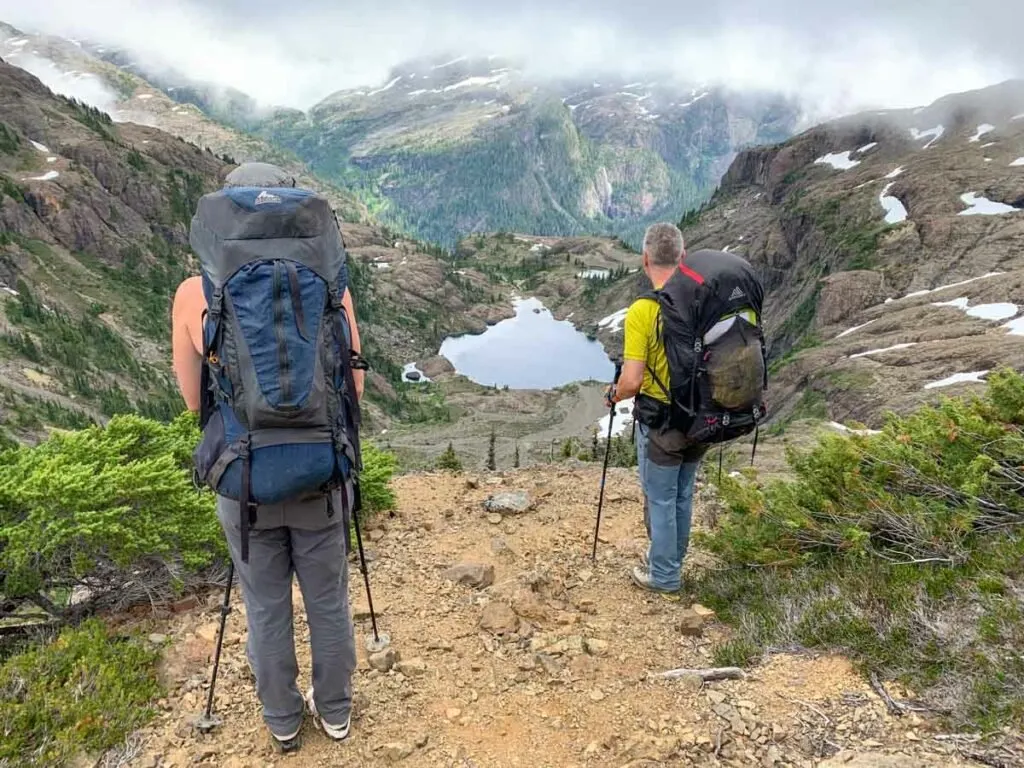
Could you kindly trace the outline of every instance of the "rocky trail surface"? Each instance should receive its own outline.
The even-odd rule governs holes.
[[[245,656],[245,610],[236,596],[228,625],[214,707],[224,723],[210,735],[199,735],[190,725],[205,703],[221,596],[211,593],[206,603],[163,618],[147,618],[152,641],[167,644],[162,674],[169,691],[153,724],[133,738],[117,764],[153,768],[194,766],[446,766],[468,768],[499,766],[872,766],[876,768],[973,765],[916,713],[895,717],[845,658],[826,655],[776,655],[749,671],[745,679],[703,683],[692,676],[672,681],[650,676],[674,668],[712,668],[712,647],[729,632],[685,592],[679,603],[635,589],[626,575],[644,547],[641,500],[634,472],[610,469],[596,565],[589,557],[601,468],[568,464],[479,477],[439,473],[397,477],[398,510],[371,521],[367,535],[373,593],[381,630],[391,636],[391,652],[369,659],[364,645],[371,632],[362,579],[353,558],[349,580],[359,653],[352,732],[346,743],[332,743],[306,719],[301,750],[291,755],[276,754],[263,724]],[[308,630],[296,586],[296,635],[302,691],[309,685]],[[693,551],[687,571],[713,566],[709,556]],[[701,490],[696,513],[699,526],[711,503]]]

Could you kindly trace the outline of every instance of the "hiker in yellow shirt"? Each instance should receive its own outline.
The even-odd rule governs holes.
[[[669,401],[669,367],[659,332],[660,308],[655,299],[639,298],[628,308],[624,325],[624,363],[617,386],[609,390],[609,402],[617,403],[635,396],[634,417],[637,423],[637,454],[639,475],[645,498],[645,515],[650,542],[643,564],[632,569],[632,580],[639,587],[677,598],[681,585],[681,571],[690,536],[692,500],[696,473],[707,446],[691,443],[681,431],[663,425]],[[670,222],[650,225],[645,235],[643,250],[643,268],[655,289],[660,289],[679,266],[686,253],[681,231]]]

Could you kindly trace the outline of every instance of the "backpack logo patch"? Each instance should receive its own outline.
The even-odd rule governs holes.
[[[268,192],[264,190],[255,198],[254,204],[259,205],[273,203],[282,203],[282,198],[277,195]]]
[[[744,291],[738,286],[733,289],[733,290],[728,299],[730,301],[738,300],[744,298],[746,295]]]

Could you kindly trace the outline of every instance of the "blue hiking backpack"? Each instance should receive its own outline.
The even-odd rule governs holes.
[[[342,302],[347,285],[347,256],[337,220],[326,198],[294,186],[231,186],[201,197],[191,225],[190,242],[199,259],[207,308],[203,321],[204,354],[200,419],[203,436],[194,454],[196,481],[239,503],[243,562],[248,562],[249,528],[255,523],[257,506],[325,495],[340,488],[344,513],[359,508],[358,474],[362,467],[359,439],[360,411],[353,378],[353,367],[365,368],[365,362],[351,351],[351,329]]]

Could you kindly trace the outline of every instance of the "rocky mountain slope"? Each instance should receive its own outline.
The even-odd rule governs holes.
[[[783,419],[812,413],[839,422],[850,420],[878,426],[886,408],[903,411],[934,395],[959,393],[999,365],[1024,366],[1024,344],[1020,337],[1024,297],[1024,82],[1013,81],[979,91],[952,95],[922,109],[856,115],[813,128],[787,142],[743,151],[734,161],[708,207],[683,219],[689,248],[721,247],[743,254],[762,269],[768,292],[765,316],[773,341],[772,410]]]
[[[198,196],[217,187],[226,163],[195,146],[145,126],[113,123],[104,113],[55,95],[24,70],[0,62],[0,282],[2,286],[2,384],[4,435],[26,436],[46,425],[70,427],[130,409],[161,417],[178,412],[180,405],[169,374],[167,344],[168,299],[189,266],[187,227]]]
[[[305,112],[281,108],[268,117],[244,94],[212,87],[173,73],[148,71],[144,61],[124,52],[85,43],[84,49],[129,75],[142,75],[185,108],[191,104],[219,120],[269,140],[273,145],[300,156],[321,178],[355,189],[373,203],[376,216],[419,237],[451,247],[466,233],[515,230],[553,236],[614,232],[636,242],[644,222],[666,214],[672,217],[707,198],[739,148],[790,136],[799,116],[796,106],[772,95],[736,93],[695,84],[681,85],[665,77],[639,82],[602,78],[603,82],[540,81],[500,58],[414,60],[396,67],[383,84],[337,92]]]
[[[349,573],[358,657],[352,735],[344,745],[333,744],[306,721],[301,751],[290,761],[300,765],[437,766],[712,766],[927,768],[980,765],[960,757],[956,740],[944,739],[926,714],[896,717],[845,658],[829,655],[773,655],[741,680],[701,683],[700,679],[660,680],[653,676],[670,669],[714,667],[713,650],[730,632],[688,594],[676,605],[635,589],[626,574],[645,544],[640,499],[633,471],[609,470],[597,562],[590,562],[590,546],[601,467],[554,466],[474,477],[443,473],[408,475],[394,480],[398,510],[369,526],[370,575],[380,631],[390,635],[391,650],[371,660],[363,647],[372,634],[366,599],[355,563]],[[217,684],[215,712],[225,719],[221,728],[206,736],[196,734],[189,724],[202,709],[216,635],[219,595],[211,594],[207,605],[185,613],[131,620],[166,650],[162,677],[169,689],[158,717],[119,753],[123,765],[177,768],[198,764],[235,768],[280,764],[261,722],[244,651],[245,613],[239,602],[230,616]],[[296,645],[303,680],[309,674],[308,631],[296,586]],[[701,490],[694,519],[697,529],[710,524],[709,496]],[[529,509],[494,511],[504,496],[524,495]],[[687,562],[694,571],[708,567],[708,556],[697,551]]]
[[[280,111],[256,132],[297,153],[327,179],[361,179],[389,202],[383,214],[426,239],[451,244],[463,233],[510,230],[555,236],[615,232],[635,240],[638,224],[671,211],[672,215],[704,200],[740,147],[788,137],[796,118],[795,110],[777,99],[728,93],[720,90],[649,82],[549,83],[531,81],[508,61],[463,59],[447,62],[415,61],[399,67],[378,87],[338,92],[305,112]]]
[[[183,408],[169,373],[169,300],[181,278],[196,271],[188,245],[188,227],[199,195],[219,187],[231,165],[208,151],[152,127],[113,121],[107,114],[53,93],[30,73],[0,61],[0,303],[3,307],[3,420],[7,433],[29,439],[47,426],[77,426],[129,409],[164,418]],[[343,232],[352,262],[353,291],[372,363],[370,422],[388,412],[402,419],[413,404],[401,384],[403,358],[424,359],[446,333],[483,330],[487,321],[511,312],[507,289],[460,277],[438,249],[405,239],[377,224],[343,224]]]

